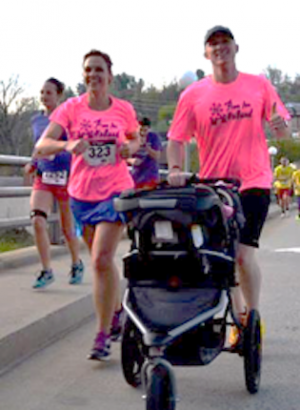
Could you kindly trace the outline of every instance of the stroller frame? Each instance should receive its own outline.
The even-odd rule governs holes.
[[[255,393],[259,390],[261,355],[260,319],[258,311],[250,311],[248,319],[248,323],[245,327],[240,324],[233,311],[230,289],[236,285],[234,273],[235,255],[239,237],[239,230],[243,224],[243,217],[238,197],[238,188],[236,182],[231,180],[204,181],[197,180],[187,185],[188,196],[202,190],[204,194],[204,205],[196,203],[197,213],[216,207],[220,210],[218,216],[224,226],[225,236],[216,239],[226,246],[226,252],[220,247],[216,250],[206,245],[209,237],[204,238],[204,243],[196,249],[192,246],[188,250],[164,248],[164,243],[160,244],[160,248],[147,250],[144,254],[141,248],[150,244],[149,239],[137,244],[133,236],[132,241],[132,250],[123,257],[125,275],[128,279],[128,286],[123,297],[123,306],[127,316],[122,341],[122,370],[127,383],[135,387],[142,383],[147,410],[174,410],[177,402],[176,384],[172,365],[206,365],[216,358],[221,351],[230,351],[244,356],[246,387],[250,393]],[[200,293],[212,288],[217,292],[216,303],[182,322],[169,326],[165,324],[162,331],[156,324],[153,329],[151,321],[151,312],[143,312],[143,293],[138,302],[134,301],[136,297],[135,292],[144,292],[146,296],[149,289],[158,289],[162,292],[181,295],[184,289],[191,289],[179,279],[178,288],[170,286],[168,273],[162,282],[158,277],[152,279],[153,272],[147,267],[158,258],[166,258],[174,256],[188,259],[191,254],[200,260],[200,267],[205,273],[205,261],[209,260],[209,266],[215,265],[213,261],[218,260],[217,270],[229,264],[229,269],[215,278],[207,284],[208,274],[201,283],[194,283],[190,287]],[[145,223],[146,218],[139,218],[139,213],[147,217],[147,210],[155,210],[153,219],[167,219],[176,206],[176,191],[162,185],[153,191],[138,191],[124,194],[115,201],[115,208],[126,214],[128,218],[135,221],[136,225]],[[202,334],[208,325],[209,331],[203,334],[218,339],[215,346],[197,346],[205,352],[203,358],[199,353],[199,358],[178,359],[176,349],[182,353],[181,338],[188,337],[188,344],[196,338],[193,332],[201,332],[196,337],[197,341],[202,340]],[[224,348],[227,325],[238,327],[242,336],[239,345],[235,350]],[[233,213],[229,218],[225,216],[223,206],[233,209]],[[187,213],[187,208],[183,201],[181,205]],[[141,279],[141,271],[146,273]],[[233,319],[228,323],[228,315]],[[195,222],[188,221],[189,226]],[[147,261],[143,265],[143,257]],[[139,256],[142,261],[137,263]]]

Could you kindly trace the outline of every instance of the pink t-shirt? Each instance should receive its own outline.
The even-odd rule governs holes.
[[[215,82],[211,76],[205,78],[191,85],[182,93],[167,137],[172,140],[185,142],[195,137],[198,147],[200,167],[200,178],[234,178],[242,181],[241,190],[252,188],[270,188],[272,184],[272,174],[266,138],[264,130],[265,121],[269,121],[271,115],[273,103],[277,103],[277,111],[286,119],[290,119],[289,113],[284,106],[272,85],[265,77],[240,73],[234,82],[226,84]]]
[[[95,201],[104,200],[110,197],[114,194],[119,193],[134,186],[132,178],[128,170],[126,163],[118,153],[120,145],[126,140],[126,135],[134,132],[138,130],[138,124],[135,111],[130,103],[110,96],[112,103],[108,109],[103,111],[92,110],[88,105],[87,93],[80,96],[69,99],[55,110],[50,117],[51,122],[57,123],[65,129],[69,139],[74,139],[82,138],[88,140],[90,144],[89,149],[82,155],[73,155],[68,189],[70,196],[76,199],[84,201]]]

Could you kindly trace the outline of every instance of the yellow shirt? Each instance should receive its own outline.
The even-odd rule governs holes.
[[[292,177],[295,170],[291,165],[285,166],[280,165],[275,168],[274,175],[275,179],[280,182],[279,188],[283,189],[290,188],[291,188],[292,184]]]
[[[295,195],[300,196],[300,170],[298,170],[294,172],[293,176],[293,180]]]

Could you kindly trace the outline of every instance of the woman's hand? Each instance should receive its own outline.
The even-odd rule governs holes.
[[[130,158],[132,154],[131,151],[129,144],[130,143],[124,143],[120,146],[119,153],[121,157],[121,158],[126,159]]]
[[[74,155],[79,155],[84,153],[88,148],[90,144],[89,144],[87,140],[82,139],[78,139],[76,140],[69,140],[66,144],[65,150],[70,153]]]
[[[36,166],[35,165],[31,163],[27,163],[24,167],[24,174],[29,176],[30,175],[34,173],[36,169]]]

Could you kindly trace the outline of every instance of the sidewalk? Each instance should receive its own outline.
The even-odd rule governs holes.
[[[34,280],[34,275],[40,268],[35,247],[32,247],[0,254],[0,360],[0,374],[32,354],[61,337],[72,329],[93,318],[94,311],[92,300],[92,282],[90,258],[86,248],[82,245],[81,256],[85,264],[84,284],[72,286],[68,284],[68,275],[70,260],[67,249],[63,246],[52,247],[53,264],[56,280],[49,288],[41,291],[32,290],[32,284]],[[129,243],[128,239],[123,239],[118,247],[116,260],[121,274],[122,270],[122,256],[129,250]],[[278,205],[272,204],[270,210],[268,218],[279,216],[280,211]]]

